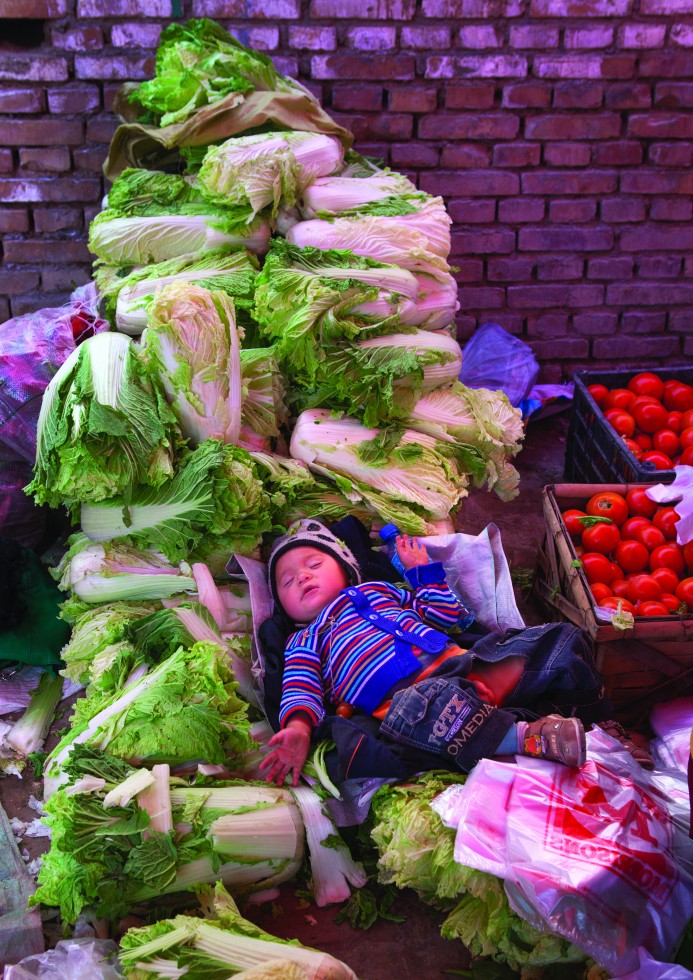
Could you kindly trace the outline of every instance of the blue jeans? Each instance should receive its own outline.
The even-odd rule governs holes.
[[[380,730],[380,734],[408,747],[410,753],[436,754],[453,768],[469,771],[480,758],[493,756],[511,725],[521,719],[529,720],[551,713],[577,717],[587,723],[605,720],[613,710],[595,664],[591,641],[586,633],[571,624],[552,623],[525,629],[490,634],[477,641],[469,652],[444,662],[429,678],[395,693]],[[480,700],[473,682],[467,679],[475,660],[494,664],[518,655],[526,661],[522,676],[501,708]]]

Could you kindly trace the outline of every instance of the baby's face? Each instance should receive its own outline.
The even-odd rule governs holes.
[[[300,546],[290,550],[280,557],[276,565],[275,578],[278,597],[288,616],[297,624],[308,624],[347,586],[346,574],[337,560],[319,549],[309,546]]]

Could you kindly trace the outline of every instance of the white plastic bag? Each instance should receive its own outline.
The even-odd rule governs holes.
[[[54,948],[42,953],[29,956],[14,965],[5,967],[3,980],[119,980],[123,975],[120,965],[115,956],[118,946],[111,940],[103,940],[90,937],[83,937],[59,941]]]

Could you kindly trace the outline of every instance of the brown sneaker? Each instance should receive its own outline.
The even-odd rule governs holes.
[[[607,720],[597,723],[597,726],[610,736],[619,742],[644,769],[649,770],[654,770],[655,765],[646,745],[635,742],[633,738],[617,721],[611,720]]]
[[[577,718],[565,718],[559,715],[549,715],[532,722],[526,723],[526,729],[519,739],[522,746],[521,754],[544,759],[572,767],[580,767],[586,761],[586,742],[583,724]]]

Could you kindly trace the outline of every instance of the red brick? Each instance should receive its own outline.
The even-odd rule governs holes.
[[[414,15],[416,4],[415,0],[311,0],[310,9],[310,17],[317,18],[365,19],[392,20],[410,20]]]
[[[28,211],[24,209],[2,209],[0,212],[0,233],[4,234],[23,233],[27,232],[29,228],[29,220]]]
[[[526,12],[526,0],[481,0],[423,0],[422,9],[424,17],[443,18],[460,18],[479,19],[504,17],[509,18],[521,16]]]
[[[476,317],[472,317],[458,313],[455,319],[456,329],[456,338],[461,342],[469,339],[473,334],[479,324]]]
[[[482,168],[490,164],[490,148],[483,145],[463,144],[445,145],[442,150],[441,165],[444,168],[465,169]]]
[[[620,79],[632,77],[635,69],[635,57],[630,55],[603,55],[568,55],[563,57],[557,56],[553,57],[540,55],[535,58],[534,72],[538,77],[551,78],[589,78]]]
[[[588,259],[587,270],[587,277],[591,279],[614,280],[624,280],[632,278],[633,272],[633,260],[629,257],[605,257],[601,258]]]
[[[67,28],[63,30],[55,29],[51,31],[51,39],[53,47],[59,50],[79,52],[99,50],[103,48],[104,43],[103,32],[100,28],[93,26],[86,26],[77,28]]]
[[[641,77],[652,77],[656,79],[666,78],[689,77],[693,76],[693,53],[682,51],[673,52],[669,51],[658,53],[646,52],[639,58],[638,72]]]
[[[693,46],[693,28],[687,24],[676,24],[671,27],[670,32],[670,40],[675,44],[687,47]]]
[[[611,223],[632,222],[639,222],[645,219],[645,203],[642,199],[636,198],[611,198],[601,202],[600,209],[600,216],[603,221]]]
[[[104,149],[102,145],[101,146],[89,147],[77,150],[73,152],[73,158],[75,169],[100,174],[102,171],[104,159]]]
[[[559,42],[559,31],[558,27],[537,24],[535,25],[519,25],[510,27],[510,49],[520,49],[525,48],[534,50],[556,48]]]
[[[439,139],[462,140],[468,139],[511,140],[517,137],[520,127],[519,117],[512,115],[491,114],[485,115],[474,113],[465,114],[438,113],[424,116],[418,122],[418,137],[424,139]]]
[[[546,338],[551,339],[557,337],[566,335],[569,327],[569,316],[565,314],[550,313],[537,316],[531,316],[527,318],[527,336],[530,338]]]
[[[454,222],[462,224],[488,224],[494,222],[496,204],[495,200],[473,199],[452,199],[447,201],[447,210]]]
[[[648,161],[656,166],[681,167],[681,168],[690,167],[693,163],[693,146],[689,143],[660,143],[650,145],[648,152]]]
[[[86,242],[71,240],[36,240],[26,239],[20,240],[4,239],[4,258],[8,263],[25,264],[63,263],[68,262],[91,262],[93,258],[89,252]]]
[[[57,207],[49,209],[36,208],[33,212],[34,226],[36,231],[42,233],[53,233],[66,230],[80,230],[83,226],[83,213],[80,208]]]
[[[562,171],[554,172],[548,171],[522,174],[522,193],[559,196],[589,194],[606,194],[614,192],[617,186],[617,174],[613,171],[600,171],[592,170],[588,172],[579,172]]]
[[[621,234],[621,250],[626,251],[644,251],[648,252],[667,251],[685,251],[693,249],[693,227],[670,227],[659,225],[643,224],[635,228],[625,228]]]
[[[549,86],[534,82],[514,84],[503,87],[502,104],[504,108],[544,108],[550,106],[551,96],[551,90]]]
[[[409,54],[391,54],[376,58],[371,58],[341,51],[325,55],[316,55],[311,58],[311,74],[314,79],[355,79],[367,81],[376,81],[393,79],[404,80],[413,79],[415,70],[415,57]]]
[[[530,139],[547,139],[598,140],[613,138],[620,135],[621,127],[621,120],[617,114],[595,114],[585,115],[544,115],[525,119],[525,138]]]
[[[69,86],[62,88],[48,90],[48,107],[50,112],[60,116],[86,113],[100,107],[100,94],[97,86],[83,85],[81,86]]]
[[[301,15],[301,9],[300,0],[193,0],[192,16],[204,16],[214,18],[222,18],[230,16],[251,19],[284,20],[299,19]]]
[[[591,228],[576,228],[568,225],[560,227],[528,227],[520,229],[518,233],[518,246],[521,251],[599,251],[610,249],[613,245],[614,237],[612,229],[604,226]]]
[[[471,83],[467,85],[451,85],[445,87],[445,104],[447,109],[487,109],[493,106],[494,102],[495,89],[493,85],[487,84],[477,84]]]
[[[487,276],[490,281],[528,281],[532,278],[535,266],[535,259],[516,256],[488,259],[488,267]]]
[[[401,88],[397,87],[389,90],[389,110],[396,112],[431,112],[436,108],[437,100],[437,90],[430,88],[415,88],[411,87]]]
[[[402,47],[418,50],[424,50],[428,49],[438,51],[451,47],[451,31],[449,27],[443,26],[434,27],[430,26],[423,27],[419,26],[404,26],[401,30],[400,42]]]
[[[629,334],[652,334],[660,332],[665,329],[666,321],[666,311],[624,311],[621,318],[623,332]],[[676,313],[671,316],[677,316],[680,314]]]
[[[549,255],[537,257],[537,280],[542,281],[554,282],[554,281],[582,279],[584,274],[584,263],[581,258],[574,256]]]
[[[693,340],[684,337],[683,344],[683,354],[688,358],[693,358]]]
[[[348,28],[346,35],[347,46],[360,51],[372,52],[391,51],[396,47],[396,29],[392,27],[377,27],[370,25],[366,27],[356,27]]]
[[[497,196],[516,195],[519,191],[519,176],[513,173],[493,171],[469,171],[462,173],[441,170],[436,174],[422,174],[420,186],[423,191],[452,196]],[[429,190],[432,186],[438,186],[438,190],[434,192]]]
[[[543,200],[521,197],[504,199],[498,202],[498,220],[505,224],[521,223],[541,221],[544,217],[545,205]]]
[[[118,125],[118,120],[110,115],[94,116],[87,120],[87,125],[86,138],[88,142],[109,143]]]
[[[36,173],[63,172],[69,170],[71,165],[70,154],[66,148],[59,147],[39,148],[19,149],[19,167]]]
[[[288,35],[289,47],[305,50],[322,51],[334,51],[337,46],[336,27],[298,26],[290,25]]]
[[[688,311],[672,311],[669,317],[669,321],[670,329],[679,332],[693,332],[693,319]]]
[[[75,178],[67,179],[52,178],[14,179],[0,179],[0,202],[13,203],[36,202],[51,202],[62,203],[68,201],[76,202],[98,200],[101,193],[101,180],[86,178]]]
[[[628,134],[638,137],[661,139],[673,138],[681,139],[693,137],[693,115],[677,112],[653,112],[645,114],[633,114],[628,121]]]
[[[586,166],[591,162],[592,150],[590,146],[586,144],[566,143],[552,143],[545,144],[543,148],[544,162],[552,166]]]
[[[552,360],[559,359],[563,363],[567,360],[573,360],[587,357],[589,352],[589,343],[587,339],[572,337],[562,337],[555,340],[532,340],[531,346],[536,357],[540,360]]]
[[[391,162],[394,167],[433,168],[438,166],[439,158],[439,150],[432,146],[419,144],[415,142],[410,142],[403,144],[391,144]]]
[[[654,24],[632,23],[623,25],[619,28],[618,37],[619,47],[639,49],[663,47],[666,34],[666,24]]]
[[[401,140],[411,138],[413,130],[413,120],[411,115],[387,113],[353,114],[331,113],[332,117],[339,123],[352,131],[356,140],[371,139]]]
[[[477,230],[469,232],[462,232],[452,230],[452,255],[508,254],[515,250],[515,236],[512,231],[500,229],[496,230]]]
[[[608,335],[612,335],[617,332],[618,324],[618,317],[617,313],[601,312],[575,314],[573,317],[573,327],[574,331],[580,334],[590,336],[603,334]]]
[[[608,86],[605,93],[605,107],[612,109],[648,108],[652,102],[650,86],[644,83],[617,83]]]
[[[618,283],[613,283],[607,286],[607,305],[618,306],[634,305],[638,306],[689,305],[693,304],[693,283],[667,283],[664,291],[662,284],[657,282],[633,282],[624,284]]]
[[[0,173],[10,173],[14,168],[13,154],[12,150],[4,148],[0,148]]]
[[[650,218],[654,220],[663,221],[689,222],[693,216],[693,202],[687,197],[674,198],[676,199],[657,198],[652,201],[650,208]]]
[[[69,301],[70,293],[70,289],[65,289],[61,292],[52,294],[48,294],[43,291],[30,293],[14,298],[11,303],[11,312],[13,317],[23,316],[41,309],[49,307],[60,307]]]
[[[30,146],[49,146],[57,144],[79,145],[83,139],[83,128],[80,120],[24,120],[2,119],[0,123],[0,138],[4,144]]]
[[[637,264],[638,274],[641,279],[667,279],[678,278],[682,272],[683,260],[681,256],[669,255],[663,256],[646,256],[639,258]]]
[[[503,307],[505,302],[504,288],[482,287],[461,287],[458,294],[460,305],[463,310],[480,309],[499,309]]]
[[[45,56],[33,53],[29,55],[0,54],[0,80],[5,80],[26,82],[43,81],[65,81],[68,76],[68,61],[64,58]]]
[[[89,18],[136,17],[142,15],[142,5],[141,0],[77,0],[77,18]],[[174,16],[172,0],[147,0],[146,11],[146,17],[157,17],[170,18]],[[194,10],[193,16],[204,16],[202,12]],[[231,16],[227,5],[226,16]],[[208,12],[207,16],[215,16]]]
[[[530,13],[532,17],[556,17],[573,18],[596,17],[617,17],[626,16],[631,13],[633,0],[531,0],[530,7]]]
[[[140,48],[156,48],[162,28],[159,24],[140,23],[133,23],[115,24],[111,29],[110,42],[113,47]]]
[[[598,166],[620,166],[637,165],[642,162],[643,149],[640,143],[633,141],[618,141],[595,145],[594,163]]]
[[[693,13],[693,0],[641,0],[640,7],[641,14],[648,15],[658,15],[689,14]]]
[[[39,283],[39,277],[38,272],[25,270],[0,270],[0,292],[12,296],[27,292],[37,287]]]
[[[101,57],[92,57],[85,55],[75,55],[75,74],[78,79],[129,80],[141,80],[150,78],[154,73],[155,64],[153,55],[121,55],[108,55]]]
[[[456,40],[456,46],[468,50],[497,49],[503,45],[503,38],[501,30],[493,25],[481,25],[467,26],[460,28]]]
[[[623,193],[662,194],[693,194],[693,174],[685,172],[681,173],[663,173],[659,171],[648,171],[641,169],[637,171],[623,172],[620,179],[620,188]]]
[[[585,27],[568,27],[564,33],[564,45],[567,50],[596,50],[608,47],[613,43],[614,28],[606,25],[596,25]]]
[[[356,86],[352,85],[334,85],[332,96],[332,104],[335,109],[342,110],[352,110],[381,111],[383,102],[383,90],[381,86],[375,85]]]
[[[36,113],[45,111],[45,91],[41,88],[24,88],[22,89],[8,89],[0,90],[0,112],[13,113]]]
[[[540,161],[541,149],[538,144],[514,143],[496,145],[493,150],[493,166],[519,168],[538,165]]]
[[[434,56],[426,59],[425,78],[454,78],[458,76],[470,77],[503,78],[526,77],[528,73],[528,63],[525,57],[509,54],[490,54],[482,56]]]
[[[67,267],[63,266],[59,268],[46,268],[41,271],[41,282],[42,288],[48,291],[57,291],[69,284],[72,288],[87,284],[91,279],[91,271],[89,266],[82,266],[75,265]]]
[[[626,349],[629,359],[636,359],[646,361],[660,361],[677,353],[679,347],[678,338],[665,336],[657,337],[639,337],[621,334],[616,338],[594,338],[593,343],[593,357],[598,358],[622,360]]]
[[[655,105],[659,107],[673,108],[678,107],[688,107],[693,106],[693,83],[681,82],[663,82],[655,85]]]
[[[599,108],[602,104],[604,93],[604,88],[603,84],[587,81],[569,81],[558,83],[554,88],[553,105],[557,108],[576,108],[580,109]]]
[[[465,259],[458,259],[455,264],[457,271],[453,273],[454,277],[457,282],[480,282],[484,279],[483,270],[484,265],[482,260],[478,259]]]
[[[72,6],[70,0],[21,0],[20,4],[15,0],[0,0],[0,17],[9,19],[20,16],[27,19],[37,19],[42,20],[62,17],[70,15]]]
[[[549,220],[558,223],[570,223],[574,222],[579,223],[593,220],[596,215],[597,205],[595,200],[555,200],[550,203],[549,212]]]

